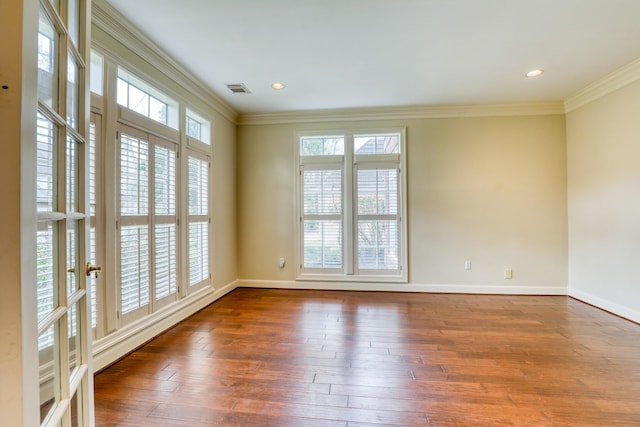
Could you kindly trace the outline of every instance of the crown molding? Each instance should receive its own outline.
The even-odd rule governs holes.
[[[639,58],[598,80],[588,86],[564,101],[565,109],[567,113],[575,110],[589,103],[605,96],[631,83],[640,79],[640,58]]]
[[[242,125],[263,125],[272,124],[333,122],[352,121],[389,120],[398,119],[402,120],[413,119],[508,116],[548,115],[565,114],[564,103],[560,101],[552,101],[550,102],[515,103],[475,105],[451,105],[400,107],[368,108],[317,110],[273,113],[251,113],[239,114],[237,124]]]
[[[228,103],[204,84],[186,68],[172,58],[148,37],[138,29],[116,9],[104,0],[92,0],[92,24],[104,31],[116,40],[133,51],[144,60],[162,72],[204,103],[235,124],[239,115]]]

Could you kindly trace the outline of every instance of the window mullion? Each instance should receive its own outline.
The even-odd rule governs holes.
[[[353,134],[347,134],[345,137],[345,153],[343,166],[344,172],[344,195],[343,218],[344,227],[343,242],[344,271],[346,275],[353,275],[355,272],[355,248],[353,243],[356,236],[355,225],[355,211],[354,207],[355,182],[354,177],[357,166],[354,162]]]
[[[150,136],[147,136],[148,146],[148,159],[149,166],[147,186],[148,214],[148,234],[149,238],[148,245],[149,248],[148,253],[149,277],[148,276],[149,286],[149,301],[150,313],[156,310],[155,300],[156,290],[156,242],[155,217],[156,213],[155,206],[155,171],[156,167],[155,150],[155,144]]]

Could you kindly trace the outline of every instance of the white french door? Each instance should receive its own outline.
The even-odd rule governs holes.
[[[139,319],[176,300],[178,296],[178,273],[177,180],[178,168],[176,143],[136,128],[120,124],[118,132],[117,179],[118,184],[117,201],[117,264],[119,289],[118,296],[118,318],[121,326]]]
[[[93,425],[93,390],[87,278],[97,267],[87,263],[86,237],[89,227],[86,168],[88,123],[87,89],[87,36],[90,8],[90,0],[41,0],[40,5],[38,44],[38,69],[37,162],[37,293],[38,339],[40,383],[40,420],[42,426],[58,426]]]

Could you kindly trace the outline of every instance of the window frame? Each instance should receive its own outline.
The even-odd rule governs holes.
[[[296,191],[295,216],[297,220],[295,235],[296,239],[297,270],[296,281],[356,282],[373,282],[408,283],[408,256],[407,207],[406,128],[362,128],[343,130],[307,131],[297,132],[295,136],[295,150],[296,174],[295,187]],[[358,169],[363,167],[367,169],[378,168],[387,169],[398,168],[398,208],[397,216],[399,236],[398,247],[398,270],[392,270],[359,268],[357,258],[357,182],[356,178]],[[342,268],[338,269],[312,268],[304,267],[304,212],[303,175],[305,170],[323,169],[339,164],[342,169],[343,190],[342,223],[343,232],[342,261]],[[400,152],[391,154],[354,154],[354,136],[399,135]],[[344,155],[336,155],[302,156],[300,147],[302,138],[329,137],[344,137]]]
[[[35,156],[34,160],[36,232],[35,252],[37,268],[35,305],[37,320],[38,377],[40,420],[42,426],[89,424],[93,417],[93,385],[90,328],[88,323],[89,295],[85,273],[88,251],[86,246],[89,230],[86,164],[88,159],[89,117],[89,97],[88,74],[90,2],[81,0],[54,2],[40,0],[38,10],[37,39],[37,113],[35,119]],[[42,293],[51,287],[52,304],[40,304]],[[39,205],[43,182],[46,194],[44,210]],[[40,143],[52,147],[40,158]],[[52,266],[38,272],[41,261]],[[51,285],[40,286],[50,276]],[[38,160],[46,157],[46,162],[43,166]],[[75,413],[69,404],[73,400]],[[44,51],[39,48],[48,45]],[[43,235],[46,241],[39,240]]]
[[[126,126],[146,134],[151,138],[158,138],[171,141],[176,150],[176,194],[177,206],[176,229],[177,293],[171,293],[168,300],[159,300],[150,292],[148,310],[142,310],[137,317],[121,313],[119,289],[120,226],[118,209],[119,183],[105,180],[100,201],[104,213],[102,234],[97,246],[104,248],[105,266],[99,280],[108,285],[103,287],[102,315],[98,319],[93,342],[100,346],[127,327],[142,324],[165,310],[174,310],[173,305],[192,298],[199,293],[213,288],[214,267],[213,263],[214,241],[214,230],[212,218],[214,206],[213,181],[214,137],[215,115],[204,106],[185,98],[183,94],[168,87],[128,59],[103,46],[92,46],[93,54],[102,58],[102,81],[103,95],[91,91],[91,110],[102,115],[102,141],[119,141],[119,127]],[[189,286],[187,245],[188,241],[187,172],[188,155],[191,151],[207,157],[209,165],[208,176],[208,205],[209,221],[207,227],[208,272],[207,279],[194,286]],[[117,102],[117,92],[118,72],[123,70],[136,79],[137,83],[156,97],[162,96],[171,101],[176,126],[162,124]],[[102,150],[101,175],[119,177],[119,143],[109,144],[104,143]],[[209,128],[209,144],[188,136],[186,130],[186,112],[194,113],[199,119],[206,121]],[[149,251],[154,250],[156,241],[149,239]],[[151,281],[156,273],[149,262]],[[155,150],[151,144],[148,150]],[[108,247],[115,248],[107,252]]]
[[[211,149],[213,142],[213,127],[210,119],[206,119],[205,116],[191,108],[186,107],[183,117],[184,117],[184,132],[186,141],[188,146],[198,150],[198,149],[206,152]],[[189,134],[188,123],[190,119],[198,123],[201,127],[201,134],[204,138],[198,138]]]
[[[118,127],[116,157],[116,187],[115,220],[117,221],[115,258],[116,262],[116,273],[114,277],[117,284],[117,301],[118,325],[121,327],[153,313],[165,306],[178,300],[180,293],[180,285],[178,279],[180,275],[180,259],[181,249],[179,237],[180,233],[178,222],[180,191],[179,187],[180,163],[178,156],[179,145],[177,141],[148,132],[141,125],[133,126],[119,122]],[[146,303],[126,313],[122,313],[121,272],[121,259],[122,231],[124,227],[139,226],[147,226],[148,257],[147,261],[148,273],[148,294]],[[148,167],[146,180],[147,184],[147,214],[129,215],[123,215],[122,211],[120,183],[122,173],[120,153],[122,134],[146,141]],[[157,225],[168,225],[175,224],[176,277],[177,282],[175,291],[159,299],[156,294],[156,241],[155,234]],[[163,147],[174,153],[176,157],[174,165],[175,169],[174,194],[174,215],[160,215],[156,213],[155,204],[155,147]]]
[[[116,67],[116,79],[115,84],[116,88],[115,97],[115,102],[121,110],[125,110],[129,113],[138,116],[144,120],[148,120],[164,128],[165,127],[173,130],[177,132],[181,128],[180,123],[180,103],[142,78],[131,72],[126,68],[118,64]],[[147,114],[142,113],[137,111],[131,107],[131,88],[135,89],[146,97],[149,109]],[[151,114],[151,98],[165,106],[165,121],[161,121],[155,118]],[[126,104],[121,104],[119,98],[120,80],[125,84],[127,89],[126,94],[127,100]]]
[[[212,257],[214,246],[212,243],[212,211],[213,193],[212,159],[211,155],[195,149],[191,147],[185,147],[184,154],[184,178],[183,182],[184,196],[184,226],[182,229],[183,235],[182,240],[184,243],[184,268],[183,281],[186,294],[193,293],[205,287],[213,285],[213,272]],[[190,249],[190,225],[193,223],[206,223],[208,244],[207,253],[207,264],[208,274],[200,281],[196,283],[191,283],[191,260],[189,251]],[[207,167],[207,212],[205,215],[197,214],[190,214],[189,209],[189,160],[192,158],[205,163]]]

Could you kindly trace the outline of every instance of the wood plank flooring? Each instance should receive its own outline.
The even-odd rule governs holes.
[[[640,326],[567,297],[504,296],[244,289],[238,289],[176,326],[95,377],[96,426],[289,426],[293,427],[468,426],[591,426],[640,425]]]

